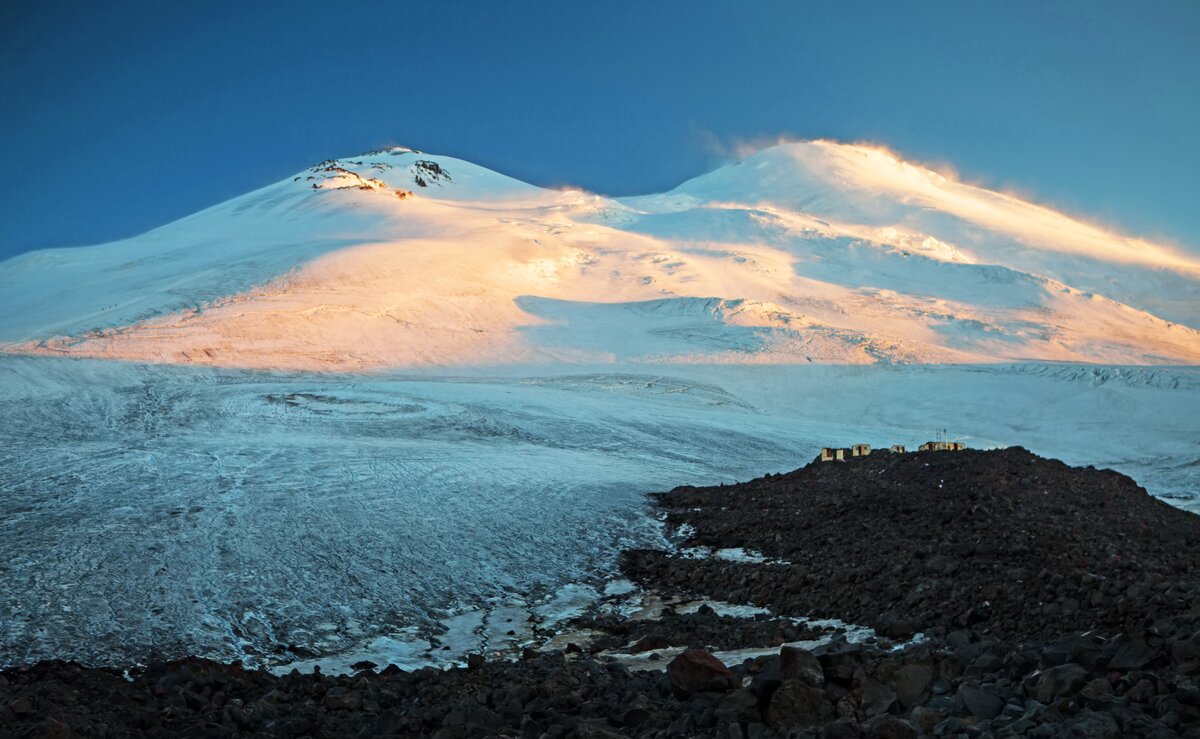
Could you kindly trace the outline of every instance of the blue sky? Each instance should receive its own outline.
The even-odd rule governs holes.
[[[1200,2],[841,2],[367,3],[287,2],[106,2],[5,3],[0,11],[0,141],[7,171],[0,192],[0,258],[35,248],[95,243],[130,236],[289,175],[317,161],[392,143],[458,156],[541,185],[573,184],[614,196],[664,190],[719,163],[720,148],[741,140],[786,136],[878,141],[919,162],[949,163],[968,180],[1015,189],[1067,211],[1200,251]]]

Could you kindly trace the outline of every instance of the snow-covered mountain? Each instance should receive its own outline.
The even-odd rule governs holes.
[[[1019,444],[1072,463],[1115,467],[1177,506],[1200,511],[1200,367],[1200,354],[1197,262],[1163,246],[1121,236],[1020,200],[957,182],[872,148],[816,142],[773,147],[662,194],[623,199],[532,186],[456,159],[395,148],[331,162],[133,239],[96,247],[33,252],[0,265],[0,666],[49,657],[122,665],[159,655],[197,654],[287,669],[292,664],[344,667],[361,659],[415,666],[523,643],[524,625],[589,599],[624,547],[662,544],[660,523],[647,513],[645,493],[684,484],[717,484],[800,467],[828,443],[919,444],[943,429],[975,448]]]
[[[575,190],[543,190],[460,160],[394,148],[322,163],[295,176],[130,240],[89,248],[39,251],[0,263],[0,341],[9,352],[254,368],[348,370],[506,364],[638,362],[739,363],[977,363],[1036,360],[1121,364],[1200,364],[1200,261],[1165,246],[1123,236],[1014,197],[958,182],[876,148],[819,141],[777,145],[658,195],[613,199]]]

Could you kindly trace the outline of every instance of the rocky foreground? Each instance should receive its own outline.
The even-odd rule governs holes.
[[[407,671],[364,664],[357,675],[288,674],[283,676],[195,659],[149,665],[127,674],[50,661],[0,673],[0,736],[182,736],[693,737],[1053,737],[1200,736],[1200,517],[1172,508],[1115,472],[1071,468],[1020,449],[998,451],[879,454],[842,463],[821,463],[739,485],[675,489],[656,498],[684,547],[741,548],[762,554],[763,561],[735,561],[648,550],[626,552],[621,568],[647,591],[768,607],[774,615],[739,619],[704,608],[636,620],[596,611],[572,626],[591,637],[562,651],[528,649],[514,661],[471,657],[464,669]],[[879,636],[859,643],[788,617],[804,615],[872,626]],[[763,655],[724,665],[712,651],[749,647],[769,647]],[[651,661],[661,651],[666,670],[631,670],[622,656],[641,654]],[[812,651],[782,644],[822,640]]]

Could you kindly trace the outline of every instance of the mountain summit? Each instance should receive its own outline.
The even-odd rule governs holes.
[[[776,145],[661,194],[615,199],[579,191],[538,188],[461,160],[398,147],[325,162],[284,180],[132,239],[94,247],[31,252],[0,264],[0,338],[7,352],[256,368],[351,370],[549,362],[872,363],[968,363],[1039,360],[1117,364],[1197,364],[1200,356],[1200,262],[1157,243],[1123,236],[1018,198],[964,183],[867,146],[817,141]]]

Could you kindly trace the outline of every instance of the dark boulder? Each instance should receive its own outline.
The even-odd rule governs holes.
[[[959,688],[957,695],[962,708],[975,717],[981,719],[992,719],[999,715],[1003,709],[1005,702],[1002,698],[975,685],[964,683]]]
[[[728,691],[738,684],[737,678],[722,662],[706,651],[698,649],[688,649],[672,660],[666,668],[672,686],[679,694],[687,696],[702,691]]]
[[[1172,641],[1170,648],[1171,658],[1176,665],[1191,664],[1200,663],[1200,631],[1197,632],[1188,637],[1179,638]]]
[[[898,717],[890,715],[878,716],[867,723],[864,734],[868,739],[916,739],[918,734],[915,728],[908,722]]]
[[[834,712],[832,704],[826,699],[824,691],[797,679],[790,679],[783,682],[772,694],[767,709],[768,723],[778,731],[785,733],[793,727],[807,727],[821,724],[831,718]]]
[[[1143,638],[1137,637],[1123,637],[1119,644],[1115,653],[1108,664],[1109,669],[1121,671],[1127,671],[1141,669],[1151,662],[1156,656],[1155,650],[1149,646]]]
[[[786,646],[781,648],[779,656],[780,660],[780,675],[782,679],[797,679],[815,687],[823,687],[825,683],[824,671],[818,658],[809,651]]]
[[[1037,677],[1033,696],[1041,703],[1048,704],[1060,698],[1070,696],[1079,692],[1087,682],[1090,676],[1089,671],[1079,665],[1068,663],[1041,672]]]
[[[897,670],[892,679],[892,683],[899,701],[906,708],[911,707],[922,701],[933,678],[933,672],[930,667],[920,664],[909,664]]]
[[[868,678],[864,683],[860,702],[863,713],[869,716],[880,715],[888,712],[897,699],[897,693],[887,684],[874,678]]]
[[[858,722],[851,717],[845,717],[837,720],[827,725],[824,731],[823,739],[858,739],[863,735],[862,730]]]
[[[761,722],[762,718],[759,708],[759,699],[749,688],[740,688],[729,693],[722,699],[716,710],[716,715],[719,720],[747,723]]]

